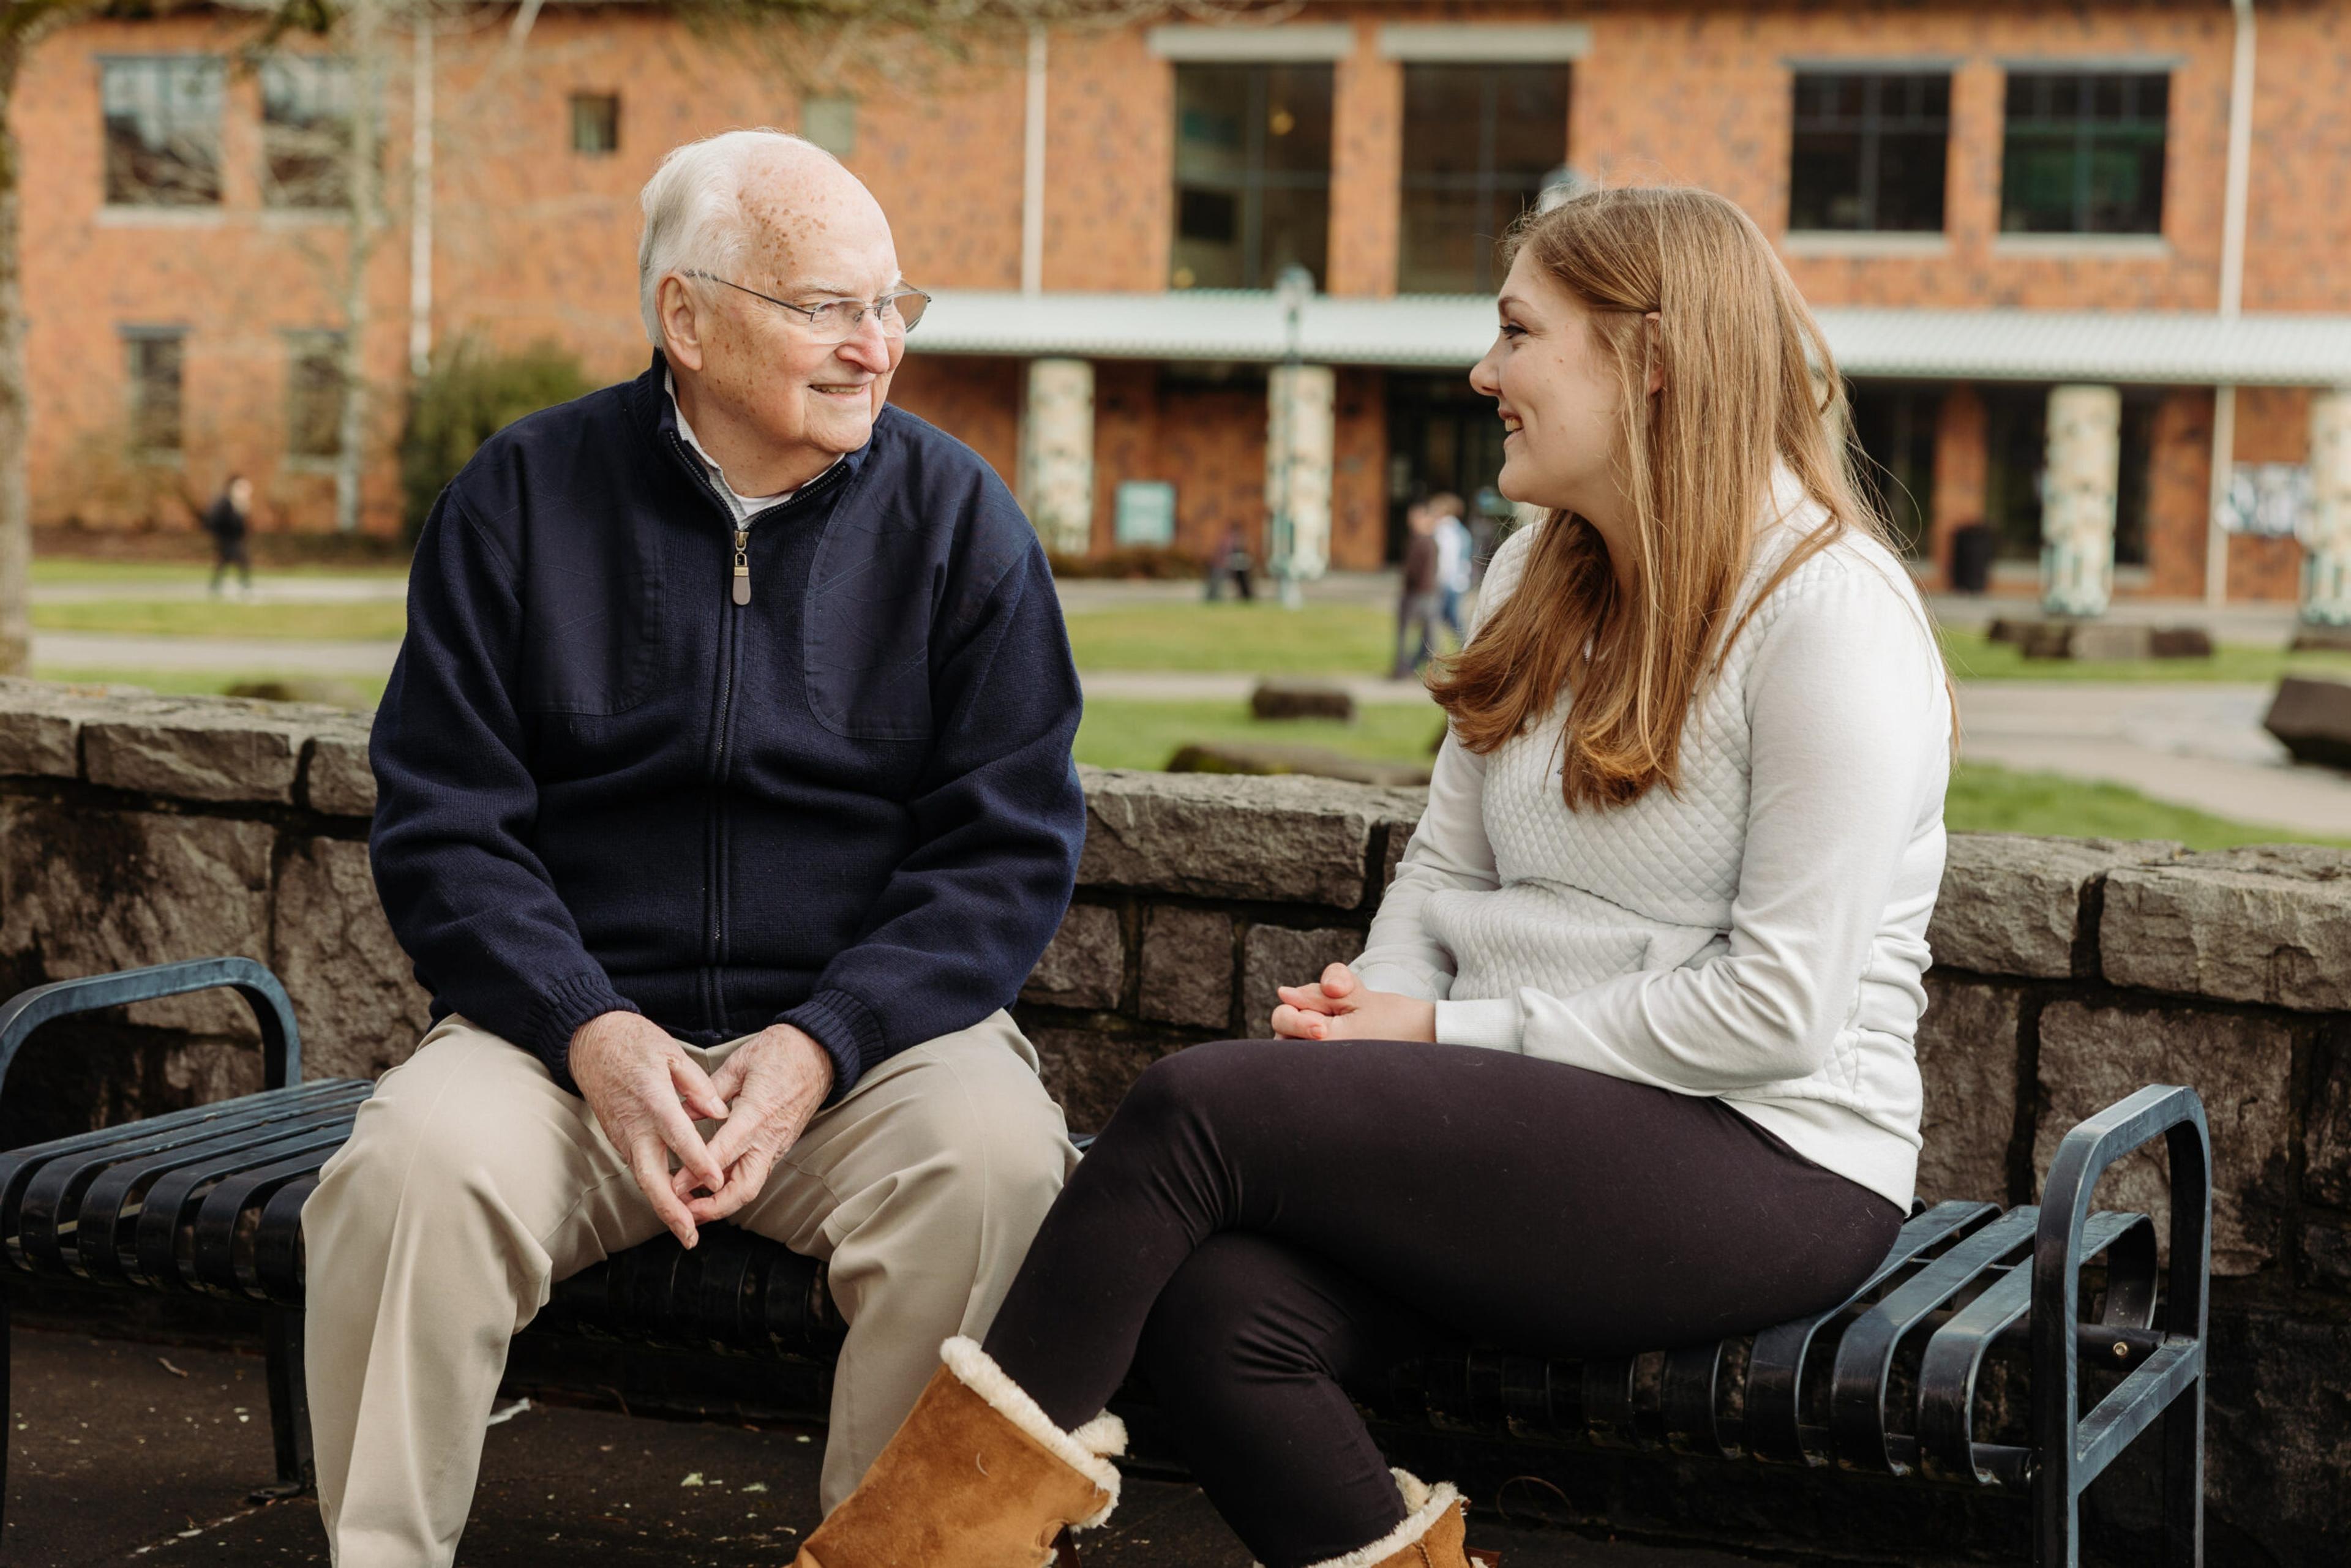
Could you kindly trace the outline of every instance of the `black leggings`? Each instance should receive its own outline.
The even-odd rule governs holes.
[[[1171,1419],[1187,1463],[1228,1522],[1269,1568],[1298,1568],[1359,1549],[1395,1529],[1405,1514],[1381,1455],[1340,1384],[1417,1354],[1469,1342],[1558,1355],[1661,1349],[1757,1329],[1836,1302],[1884,1259],[1904,1218],[1894,1203],[1809,1162],[1728,1106],[1509,1053],[1415,1042],[1231,1041],[1196,1046],[1158,1061],[1139,1079],[1050,1211],[987,1337],[986,1350],[1066,1430],[1097,1415],[1133,1366]]]

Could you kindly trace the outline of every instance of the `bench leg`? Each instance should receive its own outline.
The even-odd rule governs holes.
[[[273,1308],[267,1311],[265,1328],[267,1384],[278,1486],[271,1490],[281,1495],[307,1491],[315,1489],[315,1469],[304,1369],[304,1314],[301,1311]]]
[[[2163,1506],[2165,1523],[2164,1568],[2203,1568],[2204,1428],[2205,1379],[2200,1375],[2190,1388],[2176,1398],[2162,1418],[2164,1458]]]
[[[7,1416],[12,1408],[13,1390],[11,1374],[13,1344],[12,1327],[5,1291],[0,1291],[0,1416]],[[8,1448],[14,1425],[12,1416],[0,1428],[0,1530],[5,1530]]]

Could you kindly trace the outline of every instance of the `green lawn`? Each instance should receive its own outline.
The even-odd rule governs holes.
[[[1113,611],[1087,611],[1066,617],[1077,664],[1082,671],[1243,672],[1273,674],[1385,674],[1395,655],[1395,618],[1384,609],[1353,605],[1311,604],[1291,611],[1270,602],[1144,603]]]
[[[1976,763],[1962,766],[1952,780],[1946,806],[1946,824],[1953,831],[2001,831],[2043,835],[2175,840],[2200,851],[2258,842],[2351,842],[2231,820],[2150,799],[2136,790]],[[1442,722],[1430,708],[1417,705],[1367,705],[1354,727],[1330,721],[1258,722],[1250,718],[1245,704],[1089,700],[1075,749],[1080,762],[1115,768],[1158,769],[1185,743],[1254,739],[1311,744],[1374,759],[1426,762]]]
[[[317,640],[397,640],[404,631],[404,605],[397,600],[305,603],[257,603],[222,600],[161,600],[127,598],[37,604],[31,611],[36,630],[155,636]]]
[[[1272,603],[1150,603],[1115,611],[1086,611],[1067,617],[1079,667],[1092,671],[1241,672],[1274,674],[1378,674],[1386,672],[1394,654],[1394,617],[1384,608],[1315,603],[1292,612]],[[2094,662],[2025,659],[2013,646],[1991,643],[1980,632],[1947,628],[1940,633],[1952,671],[1959,679],[2273,683],[2290,667],[2351,677],[2351,653],[2289,654],[2277,649],[2225,644],[2208,659]]]
[[[2351,678],[2351,653],[2289,653],[2279,649],[2222,643],[2210,658],[2110,661],[2027,659],[2013,645],[1992,643],[1980,632],[1945,628],[1940,632],[1947,659],[1955,677],[1963,680],[2059,680],[2111,682],[2229,682],[2267,685],[2290,669]]]
[[[275,681],[314,683],[321,689],[321,700],[332,700],[342,706],[371,707],[380,702],[386,682],[382,677],[343,676],[320,679],[281,672],[274,674],[225,674],[204,671],[91,669],[40,665],[34,672],[37,678],[62,683],[136,686],[165,695],[224,695],[232,686]]]
[[[1185,744],[1250,740],[1311,745],[1371,759],[1428,762],[1444,721],[1432,704],[1364,706],[1354,726],[1332,720],[1254,721],[1245,702],[1176,702],[1089,698],[1074,750],[1079,762],[1108,768],[1158,769]]]

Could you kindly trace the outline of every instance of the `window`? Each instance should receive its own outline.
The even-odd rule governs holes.
[[[1795,78],[1789,228],[1797,231],[1936,232],[1943,229],[1950,81],[1948,72],[1823,72],[1799,73]]]
[[[104,198],[109,205],[168,207],[217,204],[221,198],[220,142],[225,74],[219,58],[194,56],[111,57],[101,61],[101,96],[105,139]]]
[[[183,447],[183,392],[184,332],[179,328],[130,328],[123,330],[128,374],[130,444],[140,455],[175,458]]]
[[[1934,482],[1937,426],[1942,398],[1942,389],[1876,382],[1848,384],[1850,420],[1848,434],[1855,472],[1865,497],[1876,507],[1905,554],[1917,559],[1927,548]]]
[[[2042,549],[2042,485],[2046,465],[2048,386],[1985,386],[1987,468],[1985,489],[1985,520],[1997,530],[2001,558],[2037,561]],[[2160,401],[2160,388],[2125,387],[2123,392],[2114,558],[2118,565],[2136,566],[2147,563],[2147,530],[2154,416]]]
[[[577,153],[591,156],[609,156],[618,152],[620,99],[614,93],[575,93],[569,98],[572,149]]]
[[[1562,67],[1408,64],[1405,67],[1404,152],[1398,287],[1405,292],[1493,292],[1499,285],[1494,243],[1538,196],[1547,175],[1565,161],[1569,76]]]
[[[2160,234],[2169,78],[2159,72],[2064,72],[2011,70],[2007,80],[2001,228],[2011,233]]]
[[[1176,67],[1176,225],[1171,278],[1175,287],[1270,287],[1285,266],[1302,264],[1321,284],[1326,275],[1333,77],[1330,65],[1215,65]]]
[[[346,392],[342,364],[343,333],[322,330],[288,333],[287,428],[289,455],[297,458],[332,459],[341,451],[340,429]]]
[[[263,112],[264,202],[271,207],[330,209],[347,206],[349,198],[349,158],[351,141],[351,78],[348,61],[311,56],[279,56],[264,61],[259,71]]]
[[[857,99],[843,94],[809,97],[802,105],[801,133],[808,141],[842,159],[851,156],[854,152]]]

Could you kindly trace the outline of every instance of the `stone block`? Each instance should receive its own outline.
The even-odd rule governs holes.
[[[2302,1249],[2306,1270],[2304,1283],[2338,1293],[2351,1294],[2351,1227],[2337,1218],[2307,1218],[2303,1228]]]
[[[1960,833],[1949,837],[1946,868],[1928,938],[1936,966],[1981,973],[2041,977],[2068,977],[2085,895],[2095,882],[2118,868],[2167,861],[2180,852],[2178,845],[2160,841],[2049,838],[2019,834]]]
[[[1041,1074],[1048,1091],[1061,1106],[1071,1134],[1100,1132],[1136,1078],[1156,1059],[1176,1048],[1177,1042],[1153,1035],[1061,1029],[1042,1029],[1027,1031],[1039,1054]]]
[[[2008,1155],[2015,1128],[2020,995],[2011,990],[1928,975],[1928,1001],[1915,1044],[1925,1092],[1917,1193],[1929,1203],[1945,1199],[2006,1201],[2009,1196]]]
[[[78,694],[90,689],[61,687],[50,683],[0,678],[0,775],[76,779],[79,770],[78,727],[92,705]]]
[[[1020,993],[1023,1001],[1071,1008],[1105,1009],[1117,1006],[1124,979],[1124,944],[1117,911],[1100,904],[1072,904]]]
[[[2289,647],[2291,652],[2351,652],[2351,625],[2336,625],[2304,622],[2297,624]]]
[[[2214,1151],[2212,1267],[2216,1276],[2253,1274],[2278,1252],[2278,1207],[2284,1195],[2290,1147],[2293,1041],[2286,1026],[2274,1019],[2234,1014],[2093,1007],[2064,1000],[2044,1009],[2040,1019],[2039,1084],[2042,1097],[2034,1154],[2036,1192],[2064,1134],[2086,1117],[2150,1083],[2185,1084],[2197,1090],[2205,1105]],[[2159,1143],[2113,1167],[2098,1190],[2098,1206],[2150,1213],[2161,1231],[2168,1223],[2168,1180]]]
[[[2262,724],[2299,761],[2340,768],[2351,768],[2351,682],[2290,674],[2282,678]]]
[[[1418,825],[1416,820],[1407,821],[1397,819],[1387,822],[1387,837],[1378,886],[1383,895],[1393,886],[1403,857]]]
[[[1268,1038],[1271,1031],[1270,1014],[1279,1003],[1278,986],[1313,983],[1330,964],[1350,962],[1363,951],[1364,933],[1349,928],[1300,929],[1258,924],[1250,928],[1244,941],[1241,1031],[1244,1038]]]
[[[276,887],[272,933],[273,966],[288,990],[303,1036],[306,1077],[374,1077],[411,1054],[429,1024],[429,997],[414,979],[410,961],[393,938],[372,882],[365,843],[316,837],[297,844],[283,861]]]
[[[133,705],[110,705],[106,716],[85,718],[82,730],[84,775],[94,784],[192,800],[291,802],[305,740],[322,720],[343,718],[340,711],[234,699],[153,698]]]
[[[304,769],[302,798],[308,809],[326,815],[372,819],[376,802],[376,787],[369,759],[368,747],[372,715],[363,714],[321,724],[311,737]]]
[[[2275,1311],[2217,1309],[2210,1319],[2206,1491],[2209,1508],[2242,1538],[2231,1557],[2239,1562],[2303,1565],[2341,1564],[2351,1536],[2351,1429],[2345,1389],[2351,1388],[2351,1324],[2294,1318]]]
[[[1139,1011],[1142,1017],[1157,1021],[1218,1030],[1229,1028],[1233,993],[1233,922],[1226,913],[1162,905],[1148,910],[1142,935]]]
[[[270,862],[276,833],[267,824],[156,813],[91,810],[20,799],[0,803],[0,955],[37,963],[44,979],[66,978],[200,956],[239,956],[269,961]],[[127,1014],[134,1023],[242,1040],[258,1039],[248,1008],[231,992],[212,991],[135,1005]]]
[[[1083,886],[1137,888],[1192,894],[1357,907],[1363,898],[1372,824],[1401,810],[1418,810],[1419,794],[1301,777],[1252,779],[1082,768],[1089,806],[1089,831],[1077,881]]]
[[[2071,627],[2064,656],[2077,661],[2141,660],[2151,656],[2153,641],[2151,629],[2144,625],[2092,622]]]
[[[2337,1030],[2333,1042],[2333,1065],[2312,1104],[2305,1138],[2304,1196],[2311,1200],[2351,1209],[2351,1032]]]
[[[1265,721],[1317,718],[1353,722],[1357,716],[1354,697],[1345,686],[1322,683],[1268,680],[1260,683],[1252,692],[1250,705],[1253,718]]]
[[[2116,870],[2107,878],[2099,936],[2102,969],[2114,983],[2189,995],[2315,1011],[2351,1010],[2351,852],[2307,845],[2263,845],[2185,856],[2167,863]]]

